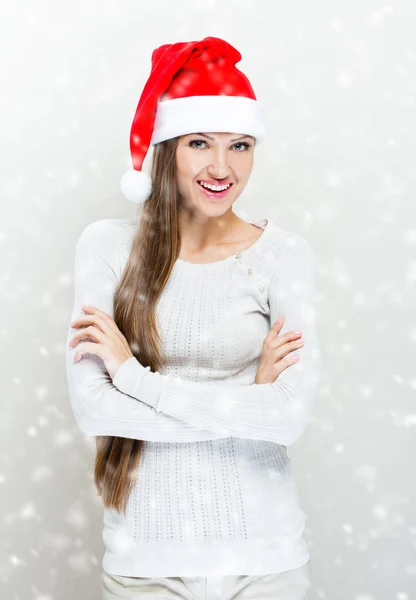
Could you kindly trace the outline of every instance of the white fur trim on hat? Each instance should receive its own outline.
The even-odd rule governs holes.
[[[257,144],[265,138],[265,128],[263,123],[261,103],[257,100],[241,96],[219,96],[194,96],[165,100],[158,103],[153,133],[151,141],[152,145],[174,137],[191,133],[206,132],[234,132],[254,136]]]

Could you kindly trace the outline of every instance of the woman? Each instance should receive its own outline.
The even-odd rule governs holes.
[[[303,534],[305,520],[285,447],[298,441],[308,424],[318,380],[319,356],[314,313],[316,265],[313,249],[302,236],[284,230],[267,218],[254,225],[237,217],[231,208],[246,185],[252,170],[255,145],[265,137],[257,100],[246,76],[234,66],[242,55],[222,39],[209,37],[202,40],[161,46],[152,53],[152,70],[137,107],[130,135],[133,169],[122,177],[122,191],[141,207],[134,219],[105,219],[91,224],[82,232],[76,247],[75,296],[66,362],[70,401],[80,430],[97,438],[95,482],[104,504],[102,598],[192,598],[305,600],[309,589],[309,552]],[[151,178],[140,170],[150,143],[154,145]]]

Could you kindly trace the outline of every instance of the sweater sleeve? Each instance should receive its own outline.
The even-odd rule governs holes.
[[[102,360],[94,354],[85,354],[77,363],[72,362],[78,347],[70,348],[68,343],[79,329],[70,327],[67,335],[66,354],[66,372],[70,402],[74,416],[79,427],[86,435],[97,436],[104,435],[144,440],[167,442],[187,442],[218,439],[226,437],[211,430],[206,430],[164,413],[155,411],[148,405],[122,392],[114,386]],[[82,305],[89,304],[98,307],[113,317],[113,298],[118,279],[119,264],[117,248],[113,235],[114,222],[110,218],[89,224],[84,230],[77,241],[75,253],[75,275],[74,280],[75,296],[71,321],[83,314]]]
[[[312,248],[305,238],[297,234],[291,234],[277,253],[270,280],[269,298],[270,320],[272,325],[281,314],[285,319],[280,335],[289,331],[301,329],[305,345],[294,352],[300,356],[300,360],[286,368],[273,383],[242,385],[229,384],[215,385],[208,383],[194,382],[150,372],[144,373],[142,365],[133,357],[124,362],[116,372],[113,381],[120,390],[152,406],[158,414],[163,413],[181,419],[194,426],[230,436],[269,441],[287,446],[296,442],[306,429],[311,415],[320,369],[320,353],[315,323],[316,257]]]

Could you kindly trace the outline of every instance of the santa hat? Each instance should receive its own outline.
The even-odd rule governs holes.
[[[201,132],[230,132],[253,135],[258,143],[264,139],[265,130],[262,120],[262,109],[247,77],[234,65],[241,60],[241,53],[224,40],[214,37],[207,37],[200,41],[184,42],[163,45],[153,51],[151,61],[151,72],[143,90],[137,106],[130,133],[130,145],[133,167],[122,176],[120,184],[123,194],[130,200],[136,203],[144,202],[151,195],[152,185],[151,177],[142,171],[142,165],[149,147],[168,139],[187,134]]]

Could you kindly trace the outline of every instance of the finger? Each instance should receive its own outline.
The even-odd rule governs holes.
[[[289,345],[281,345],[274,348],[276,349],[271,349],[269,352],[270,360],[272,363],[276,363],[284,359],[289,353],[295,349],[296,348],[290,348]]]
[[[273,324],[270,330],[265,338],[265,342],[270,342],[275,341],[283,325],[284,320],[283,317],[279,317]]]
[[[74,328],[81,326],[86,326],[92,324],[104,333],[109,334],[119,330],[113,320],[113,325],[106,320],[102,317],[97,315],[92,314],[90,315],[81,315],[71,323],[71,327]]]
[[[284,322],[284,318],[280,316],[279,316],[277,320],[274,323],[271,328],[271,331],[272,329],[274,333],[279,333],[282,327]]]
[[[95,327],[93,325],[79,331],[75,334],[71,340],[70,345],[71,347],[75,347],[81,339],[84,339],[88,337],[100,343],[105,343],[106,335]]]
[[[296,345],[299,341],[303,341],[302,333],[297,333],[292,331],[281,335],[277,338],[272,338],[270,342],[270,350],[274,350],[280,347],[287,346],[291,349],[294,347],[298,347]]]
[[[286,369],[296,363],[300,360],[300,357],[296,355],[292,355],[289,357],[287,357],[280,360],[274,364],[272,366],[273,372],[276,379],[285,369]]]
[[[278,363],[280,368],[284,369],[299,361],[300,360],[300,356],[296,354],[292,354],[284,358]]]
[[[103,320],[110,327],[114,330],[120,331],[119,330],[113,318],[109,314],[95,306],[83,305],[82,307],[84,311],[88,314],[95,315]]]
[[[284,345],[277,348],[271,352],[273,362],[274,361],[278,361],[283,360],[286,356],[290,359],[293,355],[292,353],[299,350],[303,347],[304,343],[303,341],[299,343],[295,342],[289,343]]]

